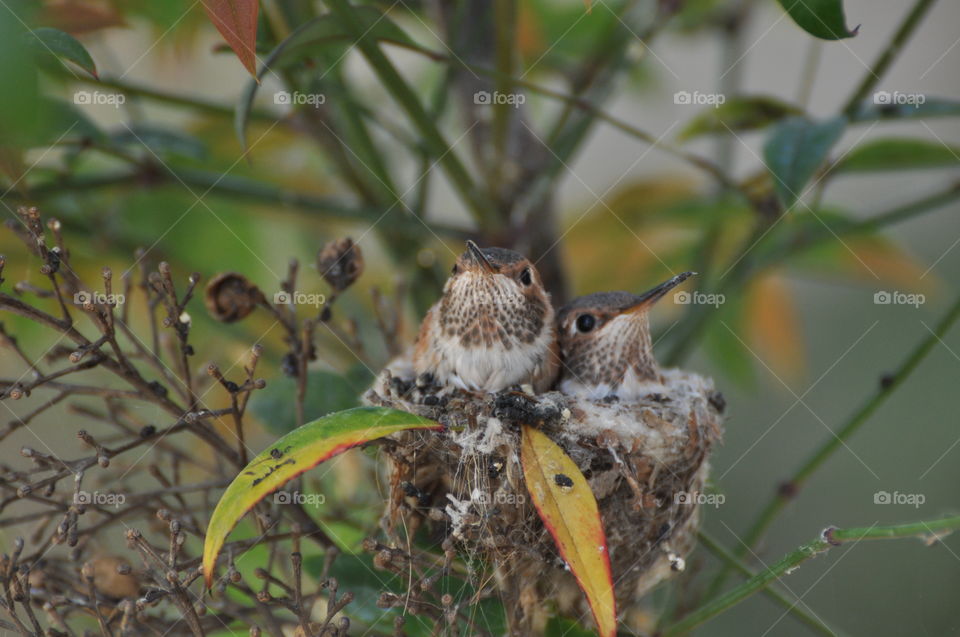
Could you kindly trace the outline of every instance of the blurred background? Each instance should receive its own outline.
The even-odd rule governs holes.
[[[57,0],[0,7],[0,66],[6,79],[0,125],[4,215],[27,203],[62,221],[76,270],[95,280],[104,264],[120,274],[135,262],[169,261],[180,276],[238,271],[272,295],[294,257],[301,262],[301,289],[327,292],[313,264],[320,245],[348,235],[364,250],[364,277],[337,301],[336,320],[356,319],[362,352],[333,331],[319,331],[307,417],[349,406],[390,355],[373,318],[372,288],[401,297],[402,334],[408,343],[466,237],[517,247],[535,256],[558,300],[608,288],[640,291],[680,270],[705,272],[690,289],[694,303],[666,300],[654,313],[659,359],[711,376],[728,401],[725,442],[712,459],[714,487],[726,500],[704,514],[710,536],[736,552],[763,503],[878,390],[883,375],[893,371],[932,331],[960,289],[960,156],[960,54],[957,3],[848,0],[842,4],[855,37],[827,41],[810,36],[774,0],[596,1],[588,12],[580,0],[503,2],[511,29],[484,29],[492,16],[477,3],[372,2],[398,32],[373,32],[466,168],[493,201],[490,216],[478,215],[371,64],[341,39],[324,40],[256,84],[196,2]],[[808,481],[746,561],[757,567],[771,563],[830,525],[866,527],[956,514],[960,505],[960,430],[954,393],[960,373],[960,329],[940,339],[918,369]],[[782,582],[824,623],[849,635],[960,635],[953,603],[960,585],[960,541],[949,536],[934,548],[913,540],[846,545],[805,564]],[[277,382],[252,404],[258,422],[247,442],[257,450],[295,423],[281,372],[284,336],[266,312],[230,326],[215,322],[198,306],[191,312],[202,361],[237,365],[255,341],[265,346],[262,375]],[[842,111],[917,3],[925,7],[914,32],[849,115],[852,120],[816,160],[794,203],[769,176],[778,132],[790,116],[823,123]],[[703,635],[803,635],[810,631],[763,596],[754,596],[698,630]],[[256,69],[271,61],[277,43],[299,25],[294,16],[319,11],[311,2],[262,2]],[[95,64],[95,75],[74,59],[43,59],[22,37],[40,25],[76,35]],[[4,462],[17,465],[16,450],[40,436],[53,450],[67,447],[56,433],[66,412],[56,412],[2,440]],[[9,230],[0,236],[7,282],[43,283],[36,265]],[[25,349],[39,357],[56,339],[27,320],[0,316]],[[844,233],[852,224],[942,194],[936,205],[870,232]],[[548,92],[580,95],[606,115],[583,123],[580,138],[554,123],[585,115]],[[545,90],[512,84],[423,55],[418,46],[479,68],[505,64],[513,76]],[[718,569],[711,555],[698,547],[685,578],[702,587]],[[870,116],[878,90],[924,103]],[[504,113],[469,96],[498,90],[524,100]],[[375,503],[375,488],[337,483],[343,502]],[[22,374],[22,362],[0,349],[0,377]],[[654,593],[654,607],[669,607],[680,584],[669,584]],[[729,180],[726,186],[683,154],[705,158]],[[884,503],[883,493],[923,495],[921,504]],[[499,31],[513,32],[506,63],[497,57]],[[35,407],[39,394],[11,406],[13,419]],[[291,104],[282,97],[300,91],[320,103]],[[790,252],[807,235],[817,237],[814,249]],[[797,154],[786,159],[794,167],[809,160]],[[8,544],[15,533],[4,527],[0,542]],[[162,417],[144,407],[143,420]]]

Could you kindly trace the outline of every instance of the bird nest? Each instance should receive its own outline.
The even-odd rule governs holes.
[[[401,527],[410,536],[422,532],[437,540],[452,540],[461,551],[492,561],[507,605],[512,627],[534,632],[542,623],[543,601],[550,600],[563,611],[590,616],[583,598],[528,497],[519,458],[519,425],[536,425],[565,450],[583,472],[597,500],[607,538],[618,606],[624,612],[661,580],[684,567],[684,559],[694,543],[711,447],[720,440],[723,400],[709,379],[680,370],[667,370],[642,399],[627,404],[612,400],[592,401],[551,392],[535,396],[519,391],[479,394],[434,385],[429,378],[415,377],[408,359],[400,358],[387,367],[364,397],[367,403],[395,408],[436,420],[447,427],[442,433],[417,431],[394,435],[383,448],[390,461],[390,494],[383,525],[394,538]]]

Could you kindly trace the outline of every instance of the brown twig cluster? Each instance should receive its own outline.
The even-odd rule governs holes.
[[[220,492],[246,463],[245,418],[251,394],[267,384],[256,375],[262,350],[254,346],[240,372],[196,364],[189,309],[201,277],[192,273],[184,283],[166,262],[149,269],[144,252],[117,283],[107,267],[98,286],[87,285],[74,269],[57,220],[44,224],[36,208],[19,210],[19,219],[6,224],[38,259],[47,287],[17,282],[10,293],[0,287],[0,309],[47,329],[55,343],[38,360],[0,323],[0,352],[25,370],[18,378],[0,378],[0,402],[11,416],[0,434],[0,443],[25,429],[37,440],[19,451],[24,461],[0,463],[0,528],[23,534],[0,560],[0,629],[28,635],[199,635],[246,626],[252,635],[346,636],[350,624],[341,612],[353,599],[326,573],[337,553],[331,541],[300,503],[259,504],[253,513],[258,535],[225,545],[213,595],[204,595],[199,556],[209,515]],[[300,321],[292,305],[273,302],[240,275],[228,273],[214,277],[206,287],[206,305],[215,318],[229,323],[262,306],[277,319],[286,331],[285,371],[299,379],[298,418],[302,423],[307,363],[315,357],[315,327],[325,324],[353,348],[359,341],[355,323],[341,329],[331,322],[331,301],[356,280],[363,268],[361,252],[348,240],[339,240],[323,249],[317,263],[333,291],[316,315]],[[327,549],[325,567],[313,591],[304,577],[300,543],[305,538]],[[254,573],[257,583],[246,582],[236,566],[247,550],[260,545],[268,547],[267,565]],[[17,414],[8,402],[29,400],[36,391],[44,400],[27,412]],[[280,290],[295,295],[298,266],[293,261]],[[383,325],[399,330],[396,319],[382,318]],[[58,429],[51,431],[60,413],[67,415]],[[211,396],[227,406],[210,408]],[[147,326],[143,337],[134,324]],[[5,261],[0,256],[0,286]]]

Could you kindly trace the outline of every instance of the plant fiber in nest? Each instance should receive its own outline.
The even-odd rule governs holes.
[[[709,379],[680,370],[666,370],[642,400],[626,404],[613,400],[592,401],[552,392],[534,396],[520,392],[481,394],[433,386],[428,379],[415,378],[408,358],[400,357],[387,366],[364,397],[366,403],[399,409],[439,421],[448,428],[443,432],[407,432],[393,436],[383,447],[389,462],[389,498],[383,520],[388,536],[399,542],[397,530],[403,527],[410,538],[419,532],[438,542],[452,537],[460,552],[492,562],[513,631],[540,632],[546,620],[544,602],[551,601],[562,614],[589,617],[587,605],[528,497],[519,458],[520,424],[538,426],[568,453],[586,477],[598,503],[608,543],[618,606],[623,621],[646,592],[672,573],[683,569],[684,559],[694,545],[700,515],[697,494],[702,494],[708,473],[710,450],[721,438],[723,401]]]

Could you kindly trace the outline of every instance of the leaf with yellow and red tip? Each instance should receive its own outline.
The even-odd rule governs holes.
[[[209,19],[227,42],[249,73],[256,78],[256,57],[255,50],[257,30],[259,0],[200,0]]]
[[[208,525],[204,543],[203,570],[207,588],[211,587],[216,560],[228,535],[242,516],[266,496],[287,482],[324,461],[352,447],[399,432],[416,429],[442,429],[442,425],[434,421],[401,411],[382,407],[360,407],[331,414],[297,428],[281,438],[251,461],[226,489],[215,509]]]
[[[542,432],[529,426],[523,426],[521,441],[521,461],[528,491],[542,521],[552,536],[561,555],[570,569],[587,599],[597,624],[600,637],[615,637],[617,621],[613,582],[607,543],[597,504],[589,484],[572,459],[555,443]]]

